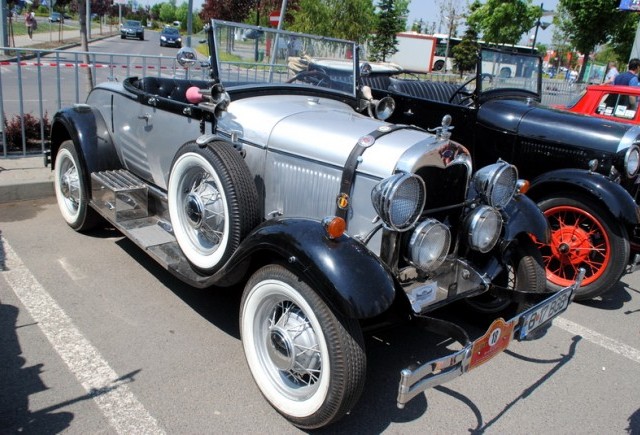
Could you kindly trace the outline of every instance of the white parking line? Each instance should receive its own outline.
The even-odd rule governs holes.
[[[552,321],[554,325],[570,333],[581,336],[586,340],[605,348],[615,353],[625,357],[635,362],[640,363],[640,350],[634,348],[625,344],[582,326],[562,317],[558,317]]]
[[[121,379],[100,354],[75,326],[71,320],[39,283],[22,262],[5,239],[1,239],[6,256],[6,271],[0,273],[5,279],[62,359],[84,388],[91,396],[114,429],[121,434],[141,433],[150,434],[164,434],[155,419],[151,416],[126,385],[127,379]]]

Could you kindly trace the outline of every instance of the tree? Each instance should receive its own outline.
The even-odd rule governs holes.
[[[160,9],[159,17],[162,22],[169,23],[175,21],[176,9],[175,5],[168,3],[162,3]]]
[[[478,58],[479,45],[477,41],[478,39],[478,34],[473,26],[469,26],[466,31],[460,43],[454,47],[453,46],[452,52],[455,64],[458,69],[461,78],[465,72],[474,70],[477,64]]]
[[[236,22],[243,22],[249,14],[252,8],[255,8],[257,0],[206,0],[201,11],[200,15],[203,21],[207,21],[211,19],[218,19]]]
[[[542,12],[540,6],[532,6],[529,0],[487,0],[486,3],[482,4],[473,11],[469,16],[467,20],[468,25],[472,25],[482,34],[482,38],[487,42],[502,45],[513,45],[517,44],[523,34],[527,32],[534,26],[536,21],[541,16]]]
[[[294,21],[291,25],[290,30],[306,33],[345,39],[363,43],[369,39],[375,20],[373,0],[300,0],[300,9],[292,13]]]
[[[613,26],[611,30],[611,35],[610,46],[616,58],[620,64],[625,64],[628,60],[633,46],[638,24],[638,15],[635,13],[620,12],[620,18],[616,26]]]
[[[397,39],[396,34],[405,30],[406,24],[406,16],[408,12],[408,0],[381,0],[376,14],[375,27],[375,33],[372,38],[370,59],[385,61],[390,56],[397,52]]]
[[[588,58],[597,46],[608,41],[623,17],[623,12],[618,11],[619,0],[560,0],[554,20],[557,29],[565,34],[576,50]],[[584,68],[579,71],[578,82],[583,81],[585,70]]]

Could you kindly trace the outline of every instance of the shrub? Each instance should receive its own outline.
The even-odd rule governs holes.
[[[24,119],[25,136],[27,143],[27,148],[32,147],[39,148],[41,135],[40,123],[40,119],[30,113],[26,113],[22,118],[20,115],[14,115],[11,119],[5,116],[4,121],[4,132],[6,139],[8,150],[17,150],[22,149],[22,120]],[[50,121],[46,112],[42,119],[44,127],[45,135],[50,131]]]

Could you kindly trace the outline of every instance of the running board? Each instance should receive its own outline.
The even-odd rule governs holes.
[[[145,182],[128,171],[124,170],[95,172],[91,174],[92,196],[92,205],[111,222],[120,222],[149,216],[148,209],[148,188]]]
[[[150,188],[143,180],[126,170],[96,172],[91,174],[92,192],[91,206],[117,229],[156,260],[163,268],[195,287],[203,288],[209,285],[206,278],[194,271],[179,247],[174,235],[170,221],[149,213],[149,192]]]

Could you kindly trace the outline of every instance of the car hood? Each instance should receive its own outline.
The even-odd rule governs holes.
[[[636,126],[564,111],[549,107],[523,101],[511,100],[493,100],[482,105],[478,112],[478,122],[485,127],[517,135],[523,140],[531,140],[549,142],[607,152],[618,152],[628,147],[635,141],[640,140],[640,126]]]
[[[354,112],[350,106],[334,100],[314,97],[286,96],[279,95],[247,98],[232,102],[218,125],[219,130],[237,134],[240,139],[253,144],[266,147],[271,151],[289,154],[339,167],[343,167],[349,155],[360,139],[381,129],[390,128],[388,124]],[[446,140],[439,140],[433,135],[414,128],[402,128],[382,135],[363,154],[357,171],[376,177],[385,177],[399,170],[410,172],[421,166],[445,166],[443,152],[446,147],[459,148],[464,154],[467,150]]]

